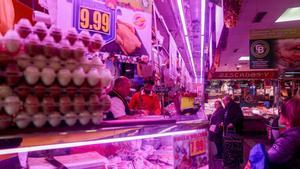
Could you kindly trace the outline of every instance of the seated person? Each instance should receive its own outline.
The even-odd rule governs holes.
[[[153,91],[154,81],[152,80],[145,80],[143,89],[141,91],[137,92],[133,95],[129,104],[129,108],[137,111],[142,114],[147,115],[160,115],[161,113],[160,100],[158,96]]]
[[[125,98],[129,95],[130,91],[130,88],[131,84],[129,79],[123,76],[120,77],[115,80],[115,81],[113,89],[109,94],[109,95],[111,99],[111,105],[112,105],[109,112],[107,113],[107,117],[106,119],[110,120],[117,119],[128,118],[128,115],[130,115],[130,110],[128,106],[128,104]]]

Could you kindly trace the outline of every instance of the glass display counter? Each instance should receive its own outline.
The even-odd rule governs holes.
[[[160,122],[160,124],[148,122],[148,125],[131,124],[130,120],[107,122],[108,123],[117,123],[128,124],[127,126],[117,127],[110,127],[108,124],[104,127],[87,130],[63,132],[51,132],[1,136],[0,165],[1,169],[27,168],[34,169],[53,169],[57,168],[80,169],[86,168],[90,169],[103,168],[108,169],[112,168],[116,169],[147,168],[151,169],[184,168],[208,168],[208,156],[207,131],[208,121],[198,120],[193,120],[177,122],[173,121]]]

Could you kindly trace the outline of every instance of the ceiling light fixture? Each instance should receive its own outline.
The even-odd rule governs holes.
[[[192,53],[191,49],[190,42],[188,34],[187,27],[185,19],[184,11],[182,2],[181,0],[177,0],[177,3],[179,11],[181,21],[183,28],[185,39],[187,45],[189,57],[192,64],[193,71],[195,79],[197,79],[197,75],[196,74],[194,62]]]
[[[250,57],[248,56],[241,56],[239,59],[239,61],[249,61],[250,59]]]
[[[293,21],[300,20],[300,7],[292,7],[294,8],[289,8],[275,21],[276,23],[281,22]]]

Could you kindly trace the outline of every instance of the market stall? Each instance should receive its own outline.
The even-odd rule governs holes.
[[[157,48],[157,55],[152,59],[152,2],[134,3],[128,3],[121,1],[85,1],[81,0],[67,1],[33,1],[29,3],[21,0],[20,3],[28,8],[28,12],[33,14],[33,19],[23,18],[17,21],[13,29],[8,30],[0,40],[0,106],[1,110],[0,129],[0,168],[70,168],[193,168],[208,167],[208,145],[207,134],[208,121],[199,118],[197,114],[181,116],[176,110],[175,106],[169,106],[169,111],[174,112],[168,114],[164,112],[165,100],[171,93],[178,93],[191,78],[181,62],[177,50],[170,59],[168,55],[164,57],[167,61],[160,61],[161,47]],[[113,85],[113,80],[120,76],[126,76],[135,86],[139,79],[157,74],[163,78],[157,80],[157,88],[153,91],[159,94],[162,107],[161,115],[133,115],[126,119],[106,121],[107,113],[113,105],[108,94]],[[180,83],[175,84],[179,71],[179,65],[183,68],[184,80]],[[168,62],[172,62],[170,68],[163,64]],[[158,69],[151,65],[158,63]],[[173,39],[173,48],[177,48],[175,43]],[[154,58],[158,58],[158,62]]]
[[[239,103],[243,112],[245,118],[244,125],[244,132],[265,132],[266,128],[265,123],[271,118],[273,118],[278,115],[278,100],[276,100],[278,87],[278,74],[277,70],[268,71],[253,71],[245,72],[247,71],[227,72],[215,72],[209,86],[206,91],[208,95],[208,103],[206,103],[205,108],[206,113],[209,114],[213,113],[214,109],[214,102],[218,99],[222,99],[226,95],[230,95],[235,101]]]

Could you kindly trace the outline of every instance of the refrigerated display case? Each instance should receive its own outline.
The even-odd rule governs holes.
[[[190,121],[173,122],[169,121],[165,123],[161,121],[160,124],[137,125],[132,125],[120,127],[105,127],[79,131],[59,132],[36,133],[17,135],[6,135],[0,137],[0,143],[1,147],[0,152],[0,168],[27,168],[52,169],[61,167],[70,168],[127,168],[161,168],[165,169],[170,168],[208,168],[208,153],[207,130],[208,122],[203,120],[188,120]],[[125,124],[128,122],[119,120],[113,122]]]

